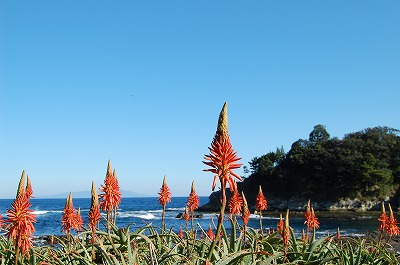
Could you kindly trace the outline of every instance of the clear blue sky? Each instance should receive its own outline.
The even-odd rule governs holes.
[[[342,138],[344,134],[376,126],[387,126],[400,129],[400,1],[0,1],[0,198],[14,197],[21,172],[25,170],[31,178],[36,196],[72,191],[89,190],[93,179],[98,187],[104,180],[108,158],[116,169],[122,189],[156,196],[165,174],[174,196],[187,196],[190,191],[190,183],[194,180],[199,194],[208,195],[211,191],[213,174],[201,171],[206,167],[202,162],[215,133],[219,111],[226,100],[229,104],[229,127],[232,144],[245,165],[252,159],[282,146],[288,151],[292,143],[300,138],[307,139],[315,124],[324,124],[331,135]]]

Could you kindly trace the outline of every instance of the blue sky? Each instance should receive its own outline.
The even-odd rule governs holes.
[[[331,135],[342,138],[344,134],[376,126],[387,126],[400,129],[400,1],[395,1],[93,1],[0,1],[0,168],[0,198],[14,197],[22,169],[30,176],[36,196],[72,191],[89,190],[93,179],[98,187],[104,180],[108,158],[116,169],[122,189],[156,196],[165,174],[173,196],[187,196],[193,179],[199,194],[207,195],[211,192],[212,174],[201,170],[205,168],[202,162],[215,133],[219,111],[226,100],[229,105],[229,127],[232,144],[245,165],[252,159],[282,146],[288,151],[292,143],[300,138],[306,139],[316,124],[324,124]]]

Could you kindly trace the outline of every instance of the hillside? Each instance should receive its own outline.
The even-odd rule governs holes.
[[[323,125],[316,125],[307,140],[300,139],[292,144],[291,148],[287,153],[281,148],[261,156],[253,158],[249,163],[250,169],[250,175],[238,184],[239,191],[244,191],[249,205],[253,205],[260,184],[269,203],[269,209],[273,210],[292,209],[303,209],[308,199],[314,202],[314,208],[321,210],[363,210],[378,209],[381,201],[392,201],[394,207],[398,208],[398,201],[400,178],[400,131],[396,129],[385,127],[368,128],[358,132],[347,134],[341,139],[331,137]],[[214,192],[210,197],[210,202],[202,207],[201,210],[211,210],[218,209],[219,192]]]

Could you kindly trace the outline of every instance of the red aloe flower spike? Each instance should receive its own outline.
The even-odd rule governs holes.
[[[285,223],[284,222],[282,216],[282,214],[280,214],[280,218],[277,225],[277,229],[281,234],[284,228]]]
[[[246,227],[250,218],[250,214],[251,214],[248,207],[247,201],[243,192],[242,190],[243,205],[243,209],[241,217],[244,225],[244,227]]]
[[[337,231],[337,236],[336,234],[337,241],[340,241],[341,240],[341,236],[340,229],[338,226]]]
[[[84,223],[82,218],[81,215],[80,207],[79,207],[75,217],[76,219],[74,223],[74,225],[73,229],[77,231],[82,231],[83,226],[83,222]]]
[[[243,226],[244,234],[243,239],[244,237],[244,242],[246,242],[246,231],[247,225],[249,221],[250,217],[250,210],[249,212],[247,201],[243,192],[242,190],[243,205],[242,214],[241,213],[241,218],[243,222]]]
[[[181,239],[184,239],[184,234],[183,233],[182,226],[180,226],[180,229],[178,233],[178,237]]]
[[[76,211],[73,205],[72,198],[72,193],[71,193],[67,196],[65,206],[63,210],[62,221],[61,219],[62,227],[62,232],[64,232],[67,234],[68,240],[69,241],[70,232],[71,228],[77,227],[76,220]]]
[[[314,211],[313,207],[312,206],[310,211],[308,207],[305,215],[306,221],[304,222],[307,226],[307,229],[309,229],[311,230],[315,228],[316,229],[320,228],[319,227],[319,223],[318,219],[315,214]]]
[[[26,191],[26,195],[28,199],[33,198],[32,194],[33,195],[32,185],[29,177],[28,175],[27,177],[27,181],[25,191]]]
[[[194,211],[198,209],[200,203],[199,198],[199,197],[196,192],[194,184],[194,180],[192,183],[191,190],[191,192],[188,199],[187,204],[188,210],[193,213]]]
[[[92,249],[91,253],[93,262],[95,259],[95,255],[94,246],[96,235],[96,229],[100,220],[101,216],[100,213],[100,209],[99,205],[98,196],[94,182],[95,181],[92,181],[91,194],[91,204],[90,209],[88,215],[89,222],[89,226],[92,232],[92,238],[91,236],[92,245]]]
[[[289,208],[286,213],[284,224],[283,230],[282,230],[281,234],[284,244],[285,250],[285,254],[289,242],[290,236],[289,216]]]
[[[319,224],[320,224],[317,217],[316,216],[314,212],[313,206],[311,209],[312,213],[312,219],[310,223],[310,226],[313,226],[311,227],[317,229],[319,228]]]
[[[267,204],[267,200],[266,200],[262,190],[261,185],[259,185],[259,191],[257,196],[256,199],[255,207],[259,214],[259,218],[261,234],[263,234],[262,221],[262,211],[267,209],[268,205]]]
[[[240,214],[243,203],[243,201],[237,189],[233,191],[233,194],[230,199],[228,205],[229,212],[231,216],[233,215]]]
[[[398,226],[397,225],[398,223],[394,217],[394,215],[390,203],[389,206],[389,218],[387,222],[385,230],[386,230],[386,234],[390,236],[397,235],[399,235],[400,234],[400,230]]]
[[[188,207],[186,205],[185,210],[185,211],[182,217],[185,221],[186,223],[187,224],[190,219],[190,216],[188,211]]]
[[[306,211],[304,215],[305,219],[304,225],[305,224],[306,224],[308,228],[308,222],[311,218],[312,213],[311,212],[311,204],[309,199],[308,201]]]
[[[210,154],[204,156],[205,161],[202,162],[211,168],[203,170],[214,173],[214,179],[212,187],[212,191],[215,189],[216,179],[218,176],[221,186],[221,205],[216,233],[218,236],[221,230],[225,212],[226,202],[226,189],[228,184],[231,191],[233,191],[237,189],[235,178],[241,181],[242,179],[240,176],[233,172],[233,170],[241,167],[241,164],[237,163],[240,159],[234,150],[230,141],[230,137],[228,131],[228,125],[227,105],[226,101],[220,113],[218,121],[217,130],[215,134],[210,149],[209,147]],[[214,240],[208,251],[207,259],[211,259],[211,257],[216,245],[216,240]]]
[[[167,203],[171,202],[171,193],[169,188],[166,182],[166,176],[164,176],[162,187],[160,189],[158,200],[159,204],[164,205]]]
[[[207,235],[210,239],[210,241],[213,241],[215,237],[213,230],[210,224],[209,227],[209,228],[206,233]]]
[[[226,188],[228,183],[232,192],[236,189],[236,183],[235,178],[241,181],[242,179],[240,176],[233,172],[233,168],[234,169],[240,168],[242,164],[235,163],[242,158],[237,157],[237,153],[234,151],[230,141],[230,137],[228,131],[227,103],[225,103],[221,111],[218,122],[217,130],[215,134],[214,138],[211,144],[210,153],[209,155],[205,155],[205,160],[207,160],[202,162],[212,168],[203,170],[208,171],[215,174],[212,190],[215,190],[216,178],[217,176],[220,180],[221,184],[221,189]]]
[[[165,224],[164,220],[166,204],[167,203],[171,202],[171,193],[169,188],[166,182],[166,176],[164,176],[162,187],[161,186],[158,199],[159,205],[160,203],[163,207],[162,214],[162,225],[165,231]]]
[[[120,192],[117,178],[115,177],[114,176],[111,170],[111,163],[109,159],[108,163],[106,177],[104,181],[104,185],[101,186],[100,191],[105,192],[99,196],[100,200],[100,208],[104,211],[110,213],[113,209],[117,207],[120,202],[121,198],[121,192]]]
[[[378,220],[380,223],[380,225],[378,229],[379,230],[383,232],[385,231],[387,223],[388,223],[389,219],[389,218],[386,213],[384,204],[382,201],[382,207],[381,214],[378,219]]]
[[[21,253],[23,258],[25,255],[29,255],[29,251],[33,246],[32,240],[35,229],[33,224],[37,221],[34,214],[32,210],[28,209],[31,205],[29,199],[26,194],[25,187],[25,173],[23,170],[21,177],[18,187],[16,197],[11,206],[11,209],[7,210],[7,217],[5,230],[9,230],[6,234],[7,237],[12,239],[14,244],[15,250],[15,257],[16,264],[20,253]]]
[[[91,229],[93,234],[95,233],[97,226],[100,220],[101,215],[100,214],[100,209],[98,200],[98,196],[94,182],[92,180],[91,199],[91,205],[90,210],[88,215],[89,219],[89,226]]]
[[[268,207],[267,200],[266,200],[262,190],[261,186],[260,184],[258,194],[256,198],[256,209],[259,213],[260,212],[267,209]]]

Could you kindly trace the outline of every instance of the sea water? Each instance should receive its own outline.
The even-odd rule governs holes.
[[[156,227],[161,227],[162,206],[158,204],[157,197],[150,197],[138,198],[123,198],[117,211],[117,226],[120,228],[130,226],[132,230],[140,228],[148,224],[151,224]],[[377,221],[379,213],[373,213],[365,215],[354,214],[336,215],[317,213],[320,223],[320,227],[316,233],[321,236],[329,234],[334,235],[339,227],[342,235],[351,235],[364,234],[370,231],[376,230],[379,225]],[[34,236],[51,235],[62,235],[61,228],[61,224],[62,212],[65,205],[65,199],[36,199],[34,197],[31,201],[32,205],[30,208],[36,216],[35,232]],[[173,197],[171,203],[168,203],[165,214],[165,221],[167,228],[178,231],[181,225],[185,229],[186,224],[184,220],[175,217],[180,213],[184,213],[187,197]],[[202,218],[195,219],[195,224],[198,229],[208,230],[210,224],[214,229],[217,222],[217,213],[203,213],[197,212],[194,214],[202,214]],[[82,217],[86,225],[88,222],[88,214],[90,207],[91,198],[73,198],[73,204],[76,209],[80,208]],[[290,224],[297,235],[301,234],[302,229],[305,229],[303,214],[299,213],[290,217]],[[267,215],[262,218],[262,222],[263,228],[276,228],[280,213],[277,212],[273,213],[266,211]],[[3,219],[7,219],[7,209],[11,209],[12,199],[0,199],[0,213],[3,217]],[[251,214],[248,226],[258,229],[260,227],[258,214]],[[230,229],[230,222],[227,215],[224,222],[225,228]],[[208,197],[200,197],[200,203],[204,204],[208,202]],[[237,219],[240,224],[243,223],[238,215]],[[102,214],[104,221],[106,214]]]

